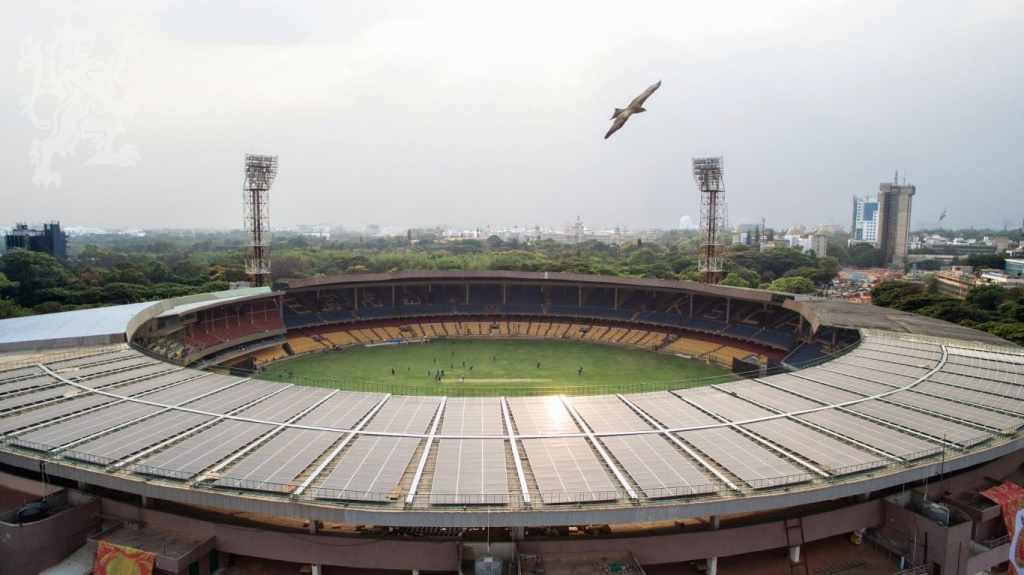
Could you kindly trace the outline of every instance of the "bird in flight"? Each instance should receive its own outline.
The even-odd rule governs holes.
[[[660,79],[657,83],[650,86],[641,94],[632,101],[626,108],[622,109],[616,108],[611,119],[614,120],[612,127],[607,133],[604,138],[606,139],[621,128],[626,122],[630,116],[636,113],[641,113],[647,111],[642,106],[647,99],[661,86]]]

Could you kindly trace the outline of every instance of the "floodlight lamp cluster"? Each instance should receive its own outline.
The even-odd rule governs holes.
[[[246,188],[252,190],[269,190],[277,174],[278,156],[246,154],[245,160],[246,178]]]
[[[692,162],[694,179],[701,190],[719,190],[722,188],[724,167],[722,157],[706,157],[704,158],[693,158]]]

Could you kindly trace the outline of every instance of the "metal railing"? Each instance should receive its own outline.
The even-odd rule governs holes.
[[[265,372],[232,368],[231,374],[269,381],[291,383],[307,386],[354,391],[403,395],[443,396],[458,397],[577,395],[607,395],[619,393],[638,393],[686,389],[737,381],[743,374],[734,374],[682,380],[576,386],[570,385],[531,385],[527,382],[522,384],[480,387],[464,384],[455,378],[451,383],[398,384],[347,380],[297,375],[275,372]]]
[[[138,464],[119,472],[124,475],[142,474],[145,481],[189,486],[196,489],[231,492],[323,504],[337,504],[347,506],[366,506],[378,509],[410,510],[444,506],[487,507],[499,511],[557,505],[631,506],[641,502],[647,505],[669,504],[681,500],[692,501],[765,495],[781,492],[795,492],[814,489],[853,478],[894,472],[914,465],[905,463],[886,462],[882,466],[865,464],[859,472],[825,478],[807,473],[745,481],[735,480],[730,485],[723,481],[644,489],[639,499],[631,497],[624,489],[596,491],[560,492],[531,492],[528,503],[521,492],[513,490],[506,493],[419,493],[411,503],[406,501],[407,492],[403,489],[379,492],[317,487],[296,494],[298,481],[283,483],[221,476],[203,477],[192,473]],[[104,459],[75,452],[75,459],[101,464]]]
[[[39,363],[47,363],[80,358],[94,355],[98,355],[120,350],[127,349],[127,344],[111,344],[113,345],[97,346],[78,350],[55,352],[25,352],[35,354],[30,357],[16,360],[4,361],[0,357],[0,371],[16,369],[34,366]]]

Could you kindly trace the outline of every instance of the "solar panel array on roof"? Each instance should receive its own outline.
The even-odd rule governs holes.
[[[124,349],[120,349],[96,354],[91,354],[69,359],[46,362],[46,366],[55,371],[63,369],[94,364],[115,361],[130,358],[140,357],[139,353],[132,350]]]
[[[998,431],[1007,431],[1011,433],[1024,424],[1024,420],[1020,417],[1001,413],[993,410],[967,405],[920,393],[916,391],[904,391],[884,397],[884,401],[906,405],[940,414]]]
[[[318,427],[329,427],[341,429],[350,429],[384,398],[385,394],[344,391],[340,391],[323,403],[298,420],[296,424]]]
[[[667,428],[672,429],[687,428],[711,425],[720,425],[720,421],[690,405],[668,392],[654,392],[650,393],[625,395],[625,397],[643,411]]]
[[[442,505],[490,504],[508,504],[509,496],[504,439],[440,439],[430,493],[430,503]]]
[[[18,437],[13,442],[36,449],[48,449],[69,443],[121,425],[140,417],[157,413],[164,408],[146,404],[129,402],[128,404],[117,404],[90,412]],[[141,396],[145,400],[168,405],[178,405],[208,391],[204,379],[169,387]],[[165,383],[147,380],[128,385],[120,390],[123,395],[138,395]]]
[[[38,366],[29,366],[27,367],[10,369],[6,370],[0,370],[0,383],[14,380],[28,376],[42,374],[43,372]]]
[[[342,436],[341,432],[335,432],[295,429],[286,429],[248,455],[232,467],[222,472],[222,476],[215,482],[215,486],[274,492],[289,492],[298,486],[298,482],[293,481]]]
[[[652,430],[651,426],[616,396],[591,396],[567,398],[575,410],[583,419],[589,428],[596,433],[609,432],[636,431],[643,431]]]
[[[196,381],[198,386],[214,381],[208,373],[187,371],[182,370],[148,379],[121,384],[103,389],[102,393],[120,397],[134,397],[164,387],[170,388],[188,381]]]
[[[272,395],[276,392],[285,388],[288,384],[275,383],[256,380],[233,386],[185,404],[185,408],[220,414],[229,413],[243,406]]]
[[[11,411],[43,402],[54,400],[62,397],[85,393],[75,387],[65,384],[61,384],[25,393],[17,394],[0,398],[0,411]]]
[[[796,418],[807,421],[834,432],[844,437],[872,446],[889,454],[906,459],[917,459],[940,452],[942,448],[926,440],[836,409],[829,409],[801,415]]]
[[[923,376],[934,366],[934,362],[930,361],[922,360],[920,365],[928,367],[918,367],[898,364],[896,363],[886,363],[886,370],[890,372],[910,377],[915,379]],[[873,369],[877,369],[880,360],[859,357],[848,355],[843,357],[843,363],[847,363],[853,365]]]
[[[281,423],[287,421],[301,412],[329,395],[332,391],[327,389],[297,386],[292,386],[287,389],[273,396],[272,401],[264,401],[240,411],[236,416],[264,421],[268,421]]]
[[[514,420],[519,435],[533,435],[567,433],[580,433],[579,429],[557,395],[547,397],[512,397],[506,399]]]
[[[875,333],[868,336],[858,348],[886,351],[898,351],[903,354],[937,360],[941,357],[941,348],[938,344],[895,337]]]
[[[878,400],[870,400],[845,408],[854,412],[867,415],[897,426],[903,427],[931,437],[964,446],[972,445],[990,438],[992,433],[983,431],[937,417]]]
[[[496,397],[484,398],[447,398],[440,430],[440,435],[489,435],[504,437],[500,399]]]
[[[386,436],[360,436],[348,447],[337,466],[318,488],[315,497],[326,499],[354,500],[384,502],[402,497],[406,493],[399,485],[421,439]]]
[[[971,379],[984,381],[1002,382],[1020,386],[1024,385],[1024,374],[1011,370],[1012,366],[1008,364],[993,366],[987,362],[967,363],[947,362],[941,371],[945,373],[969,376]]]
[[[955,374],[941,371],[932,375],[928,380],[956,387],[1004,396],[1011,397],[1021,397],[1022,385],[975,378],[969,375]]]
[[[52,420],[71,414],[116,401],[116,399],[92,394],[83,394],[67,400],[48,405],[29,411],[10,415],[0,420],[0,433],[7,433],[33,425]]]
[[[189,479],[274,429],[273,425],[228,420],[216,424],[195,435],[189,437],[135,466],[134,471],[145,474],[185,480]]]
[[[649,499],[714,493],[718,488],[694,465],[682,455],[680,451],[661,435],[642,435],[604,436],[599,439],[608,449],[630,477],[641,489]]]
[[[855,393],[861,396],[871,396],[894,391],[898,388],[889,385],[845,375],[826,370],[816,370],[813,374],[807,376],[809,379],[847,391]]]
[[[552,504],[614,500],[619,497],[610,479],[585,438],[579,437],[565,437],[561,438],[525,439],[521,441],[544,504]]]
[[[225,388],[237,382],[237,379],[220,376],[211,376],[191,380],[167,387],[163,387],[156,391],[137,397],[140,401],[152,403],[163,406],[172,406],[181,405],[194,400],[202,396]],[[141,382],[134,383],[129,386],[109,391],[122,396],[129,395],[137,390],[158,384],[152,380],[146,380]]]
[[[734,429],[726,427],[681,432],[678,435],[751,487],[760,489],[808,481],[813,478],[808,472],[788,462]]]
[[[213,417],[177,411],[169,411],[116,431],[80,445],[65,452],[64,456],[96,464],[107,465],[145,449],[213,419]]]
[[[507,504],[509,499],[504,439],[447,439],[441,438],[438,443],[436,460],[430,486],[430,503],[435,504]],[[447,399],[440,431],[441,435],[477,435],[504,436],[500,398],[489,398],[451,398]]]
[[[16,437],[12,443],[39,450],[47,450],[70,443],[139,418],[152,415],[162,410],[162,408],[141,404],[130,403],[124,406],[120,404],[102,408],[83,416],[65,420]]]
[[[151,365],[155,363],[154,361],[142,356],[133,356],[106,363],[85,366],[73,370],[65,371],[57,371],[61,376],[70,379],[81,381],[102,374],[117,372],[129,371],[142,366]],[[159,364],[165,366],[168,364]]]
[[[683,398],[695,404],[706,411],[716,414],[730,421],[742,421],[773,416],[774,413],[737,397],[708,388],[712,392],[700,393],[693,393],[682,395]]]
[[[864,396],[810,380],[807,376],[801,377],[796,374],[785,374],[765,380],[767,383],[785,391],[801,395],[816,401],[829,405],[864,399]],[[803,371],[811,372],[814,368]]]
[[[936,365],[938,359],[933,359],[904,355],[896,353],[892,350],[876,350],[866,349],[862,350],[858,349],[857,353],[853,357],[873,360],[883,362],[888,365],[897,364],[903,366],[911,366],[918,369],[930,369]]]
[[[55,384],[60,381],[46,374],[32,376],[8,380],[4,383],[0,383],[0,394],[6,394]]]
[[[374,436],[358,436],[342,455],[340,462],[317,489],[316,498],[355,499],[367,501],[385,501],[399,496],[398,484],[406,470],[421,439]],[[368,431],[380,432],[422,434],[426,432],[441,402],[439,397],[391,396],[364,429]]]
[[[731,392],[755,402],[762,404],[774,409],[785,412],[819,408],[821,404],[763,384],[756,381],[741,381],[718,386],[721,390]]]
[[[843,363],[841,357],[837,359],[817,367],[816,372],[828,372],[847,375],[874,382],[894,387],[903,387],[912,383],[916,379],[908,376],[883,371],[876,368],[869,368]]]
[[[914,387],[913,390],[920,393],[927,393],[954,400],[1017,414],[1024,414],[1024,398],[1011,397],[980,391],[967,389],[942,383],[924,382]]]
[[[801,425],[789,419],[781,418],[746,424],[742,427],[818,465],[819,468],[833,475],[844,475],[886,465],[887,461],[880,455],[865,452],[839,440]]]
[[[378,432],[419,434],[425,433],[439,406],[441,401],[439,397],[397,396],[391,396],[364,429],[365,431]]]
[[[105,388],[123,382],[136,380],[155,375],[169,373],[177,373],[183,371],[179,368],[166,364],[157,364],[155,365],[148,365],[104,375],[98,375],[92,378],[82,381],[76,379],[68,378],[85,387],[96,389]]]
[[[978,360],[984,360],[993,362],[999,364],[1011,364],[1024,365],[1024,360],[1019,356],[980,349],[973,349],[959,346],[955,344],[947,344],[947,353],[950,358],[955,361]],[[964,358],[963,360],[958,358]]]

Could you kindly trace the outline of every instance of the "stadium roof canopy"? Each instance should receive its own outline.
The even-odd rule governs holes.
[[[203,308],[269,295],[270,287],[257,288],[245,288],[187,296],[155,302],[144,302],[9,319],[0,321],[0,352],[10,352],[92,346],[122,343],[127,342],[135,328],[153,317],[176,316]]]
[[[20,351],[36,349],[51,349],[120,343],[126,341],[126,333],[132,320],[149,308],[161,305],[157,302],[145,302],[140,303],[8,319],[0,323],[0,351]]]

